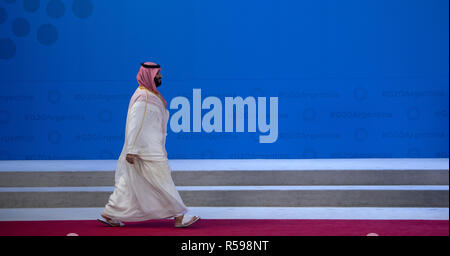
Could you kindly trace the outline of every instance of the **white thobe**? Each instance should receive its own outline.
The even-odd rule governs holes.
[[[167,125],[169,114],[162,101],[156,94],[139,86],[132,97],[138,96],[136,102],[130,104],[127,116],[124,146],[117,163],[115,174],[115,188],[108,201],[102,214],[108,217],[125,221],[141,221],[152,219],[168,218],[181,215],[188,211],[173,182],[165,148],[165,142],[167,134]],[[125,160],[127,154],[136,154],[140,157],[135,159],[133,165]]]

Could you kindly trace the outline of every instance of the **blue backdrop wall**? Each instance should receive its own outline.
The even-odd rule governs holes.
[[[449,139],[449,1],[445,0],[269,0],[249,1],[227,0],[160,1],[52,0],[0,0],[0,130],[0,159],[116,159],[122,150],[128,102],[137,85],[135,77],[141,61],[154,61],[162,65],[163,83],[160,90],[169,103],[178,97],[185,97],[194,106],[193,89],[201,89],[201,98],[216,97],[222,102],[225,116],[225,97],[267,98],[267,121],[276,115],[278,128],[273,143],[261,143],[260,136],[266,134],[257,127],[255,132],[249,132],[246,113],[244,132],[193,131],[193,117],[191,113],[190,131],[175,132],[169,123],[166,145],[169,158],[359,158],[398,157],[448,157]],[[269,97],[278,99],[277,113],[269,113]],[[171,107],[171,116],[179,110]],[[200,114],[205,115],[210,110],[202,109]]]

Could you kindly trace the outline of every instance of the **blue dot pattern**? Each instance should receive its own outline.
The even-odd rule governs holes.
[[[30,25],[28,21],[26,19],[22,18],[18,18],[16,19],[15,19],[12,25],[12,29],[14,34],[18,37],[23,37],[29,34],[30,30]]]
[[[53,25],[49,24],[44,24],[39,27],[37,33],[37,39],[41,44],[46,45],[51,45],[57,41],[58,37],[58,32],[57,28]]]
[[[37,39],[40,44],[47,46],[54,44],[58,39],[58,30],[56,26],[51,24],[43,24],[37,29],[36,36]],[[77,17],[83,19],[89,17],[93,11],[93,2],[90,0],[73,0],[72,7],[73,14]],[[46,7],[46,11],[48,16],[55,19],[63,17],[66,11],[66,6],[62,0],[48,0]],[[15,56],[16,52],[16,44],[11,38],[0,38],[0,59],[6,60]],[[31,28],[29,21],[24,18],[15,18],[11,25],[12,32],[17,37],[24,37],[30,34]],[[41,0],[23,0],[23,9],[28,12],[33,13],[39,10],[41,4]],[[4,24],[8,18],[8,12],[4,7],[0,7],[0,24]],[[11,4],[16,2],[16,0],[2,0],[6,3]]]

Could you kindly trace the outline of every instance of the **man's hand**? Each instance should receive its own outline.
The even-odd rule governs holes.
[[[130,164],[134,164],[134,159],[138,157],[138,155],[136,154],[128,154],[126,155],[126,159]]]

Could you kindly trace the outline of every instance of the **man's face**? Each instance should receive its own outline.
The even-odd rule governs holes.
[[[162,81],[162,76],[160,72],[159,70],[154,79],[156,87],[159,87],[161,85]]]

